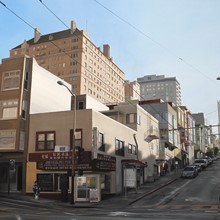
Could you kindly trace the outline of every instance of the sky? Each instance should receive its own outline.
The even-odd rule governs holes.
[[[98,47],[102,47],[103,44],[109,44],[111,49],[111,56],[116,64],[125,74],[125,80],[135,81],[139,77],[155,74],[175,77],[180,84],[182,96],[182,105],[186,106],[191,113],[198,113],[203,112],[212,126],[218,125],[217,110],[217,100],[220,100],[220,81],[215,80],[220,74],[220,0],[79,0],[64,0],[60,1],[56,0],[1,0],[6,6],[0,5],[0,63],[3,58],[9,57],[9,51],[24,41],[33,38],[34,32],[33,28],[39,28],[42,35],[67,29],[65,25],[70,26],[71,19],[75,21],[78,29],[86,31],[89,35],[92,42]],[[54,14],[49,11],[50,9]]]

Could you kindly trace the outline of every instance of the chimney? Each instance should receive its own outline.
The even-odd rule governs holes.
[[[35,28],[34,31],[34,43],[37,43],[41,36],[40,30],[37,28]]]
[[[73,34],[76,28],[76,22],[75,21],[71,21],[71,29],[70,30],[71,34]]]
[[[108,44],[104,44],[106,45],[103,45],[103,54],[108,58],[106,59],[110,59],[110,46]]]

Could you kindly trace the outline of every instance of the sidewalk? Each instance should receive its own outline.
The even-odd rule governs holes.
[[[108,208],[114,208],[121,209],[126,207],[132,204],[146,196],[170,184],[180,178],[180,174],[175,174],[174,172],[170,172],[164,176],[162,176],[157,180],[156,181],[151,183],[147,183],[141,186],[137,191],[137,193],[135,189],[127,192],[126,195],[116,195],[113,197],[102,201],[96,205],[97,207]]]
[[[163,176],[162,176],[157,180],[156,181],[151,183],[147,183],[138,188],[137,193],[135,189],[129,190],[126,194],[116,195],[101,201],[99,203],[79,202],[74,203],[76,204],[71,204],[68,202],[64,203],[59,200],[55,200],[47,199],[39,197],[38,201],[32,196],[25,195],[18,193],[13,193],[13,192],[9,195],[6,193],[0,193],[0,198],[3,197],[7,199],[12,199],[21,201],[26,203],[29,205],[34,205],[45,207],[56,206],[63,207],[86,208],[91,208],[116,209],[122,209],[130,205],[144,197],[171,183],[175,181],[179,178],[180,175],[173,172],[171,172]]]

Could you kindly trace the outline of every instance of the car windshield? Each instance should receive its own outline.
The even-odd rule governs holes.
[[[203,160],[196,160],[195,163],[205,163],[205,161]]]
[[[195,169],[192,167],[186,167],[185,166],[184,171],[193,171]]]

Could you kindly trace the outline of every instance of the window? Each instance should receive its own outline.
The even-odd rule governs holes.
[[[16,149],[15,148],[16,134],[16,130],[0,130],[0,150]]]
[[[55,144],[55,131],[48,131],[46,132],[37,132],[36,135],[36,150],[54,150]]]
[[[72,54],[71,53],[71,58],[75,58],[78,57],[78,54],[76,53]]]
[[[124,156],[124,142],[120,140],[116,139],[116,141],[115,146],[116,144],[115,149],[115,154],[120,156]]]
[[[73,43],[78,42],[78,38],[73,38],[72,41]]]
[[[98,134],[98,150],[103,151],[105,151],[104,136],[104,134],[100,132]]]
[[[25,100],[23,100],[22,105],[22,118],[25,119],[26,119],[27,109],[27,101]]]
[[[3,91],[8,90],[19,89],[20,79],[20,70],[15,71],[5,72],[3,73],[2,84],[2,89]]]
[[[79,78],[77,77],[70,77],[69,80],[71,81],[75,81]]]
[[[80,109],[84,109],[84,102],[82,101],[81,100],[78,104],[78,108]]]
[[[74,62],[70,62],[71,67],[72,66],[77,65],[77,61],[72,61]]]
[[[76,129],[75,132],[75,140],[74,145],[75,149],[79,148],[83,146],[82,143],[83,145],[82,140],[82,129]],[[70,132],[70,138],[71,136],[70,144],[72,148],[73,145],[73,128]]]
[[[29,72],[27,72],[25,73],[24,82],[24,89],[28,90],[28,84]]]
[[[132,124],[136,123],[137,119],[136,121],[137,115],[138,114],[132,113],[131,114],[127,114],[126,117],[126,123],[131,124]]]
[[[3,100],[1,101],[0,102],[0,120],[14,119],[17,118],[18,104],[18,100]]]
[[[131,144],[129,144],[128,147],[128,153],[131,154],[136,155],[136,146]]]
[[[132,154],[132,144],[129,144],[128,147],[128,153],[131,154]]]
[[[72,46],[71,49],[74,50],[78,49],[78,46]]]

